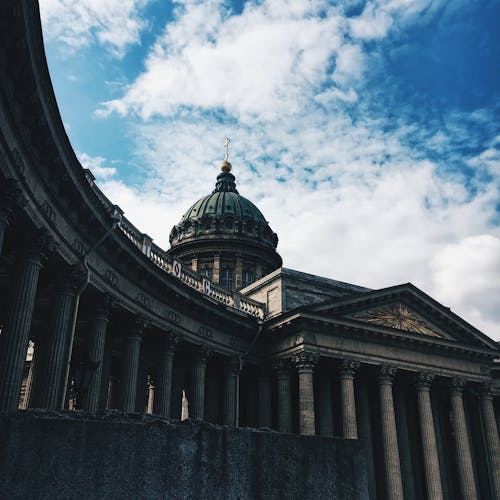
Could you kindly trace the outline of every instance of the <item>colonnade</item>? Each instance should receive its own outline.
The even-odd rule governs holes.
[[[370,417],[368,388],[357,379],[361,366],[359,361],[349,358],[335,360],[334,374],[331,368],[333,358],[319,357],[315,352],[305,349],[290,356],[261,365],[254,361],[255,383],[256,425],[290,433],[333,435],[335,415],[332,393],[337,391],[341,436],[348,439],[364,439],[368,454],[373,456],[376,445],[370,438],[379,431],[383,461],[385,498],[392,500],[405,498],[402,466],[405,451],[401,450],[393,387],[399,372],[396,366],[369,366],[376,381],[378,424]],[[148,326],[140,317],[131,318],[118,337],[119,372],[111,366],[117,357],[106,347],[112,307],[105,299],[86,314],[86,331],[82,337],[86,369],[92,373],[85,390],[81,392],[78,407],[93,412],[105,407],[114,406],[126,412],[135,412],[145,372],[140,371],[141,353]],[[180,385],[188,394],[190,418],[204,420],[207,401],[207,367],[211,362],[218,364],[223,386],[219,392],[222,410],[220,422],[227,425],[250,424],[239,404],[247,396],[240,386],[241,358],[213,352],[205,346],[182,343],[172,332],[156,332],[160,343],[154,374],[154,413],[171,418],[174,394],[176,358],[181,348],[188,353],[182,363],[187,375]],[[40,271],[55,244],[45,231],[38,231],[25,248],[18,253],[12,271],[9,305],[2,319],[3,325],[0,337],[0,411],[14,411],[18,406],[27,346],[32,333],[31,325]],[[78,300],[77,293],[83,278],[79,268],[67,269],[53,284],[46,331],[35,337],[34,378],[30,407],[61,409],[67,406],[69,371],[72,358]],[[471,434],[464,405],[463,392],[472,386],[476,390],[493,498],[500,498],[500,471],[498,435],[491,389],[487,384],[467,383],[463,379],[438,377],[440,388],[446,383],[454,454],[452,459],[459,482],[460,495],[466,500],[480,498],[471,447]],[[427,499],[438,500],[447,497],[443,483],[443,471],[436,432],[437,426],[431,395],[437,382],[432,372],[413,373],[412,390],[416,398],[420,447]],[[110,397],[109,380],[120,380],[117,388],[120,397]],[[1,244],[6,227],[5,220],[0,217]],[[375,476],[374,463],[368,463],[368,476]]]

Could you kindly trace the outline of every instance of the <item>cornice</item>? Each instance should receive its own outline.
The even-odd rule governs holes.
[[[360,338],[388,345],[392,344],[397,345],[405,344],[410,349],[431,350],[458,354],[470,357],[494,359],[498,356],[498,352],[488,349],[483,349],[476,347],[466,346],[450,340],[442,339],[366,323],[359,321],[342,318],[332,318],[302,311],[296,311],[284,318],[275,318],[266,324],[267,338],[275,338],[277,331],[281,331],[283,335],[295,333],[299,328],[310,329],[316,332],[335,329],[334,335],[356,336]]]

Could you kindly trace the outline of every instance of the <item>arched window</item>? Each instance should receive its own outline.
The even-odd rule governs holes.
[[[221,273],[221,286],[225,288],[229,291],[233,289],[233,270],[229,268],[222,268]]]

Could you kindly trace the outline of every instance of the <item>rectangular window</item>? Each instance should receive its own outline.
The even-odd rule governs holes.
[[[233,270],[229,268],[222,268],[221,275],[221,286],[225,288],[230,291],[233,289]]]
[[[245,270],[244,272],[243,270],[242,281],[242,287],[244,288],[249,285],[253,282],[253,275],[251,271],[249,270]]]
[[[200,270],[200,274],[204,277],[210,280],[212,279],[212,269],[210,268],[203,268]]]

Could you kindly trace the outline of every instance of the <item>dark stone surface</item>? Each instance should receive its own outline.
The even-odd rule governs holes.
[[[317,437],[280,434],[276,432],[215,426],[204,423],[170,421],[154,417],[110,411],[95,415],[82,412],[34,411],[0,415],[0,498],[10,499],[113,499],[274,499],[368,499],[366,474],[362,444],[358,441]]]

